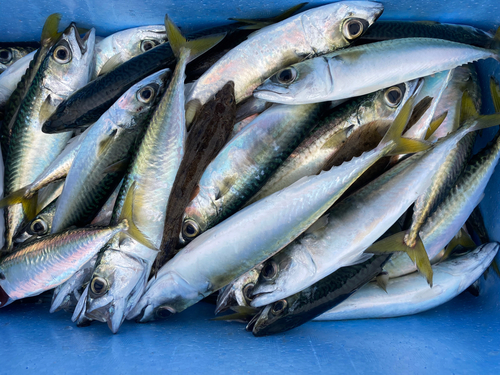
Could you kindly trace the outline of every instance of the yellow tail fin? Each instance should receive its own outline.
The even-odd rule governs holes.
[[[50,46],[60,37],[62,33],[58,32],[59,24],[62,16],[59,13],[55,13],[48,16],[43,27],[41,37],[41,46]]]
[[[220,42],[226,35],[226,33],[211,35],[188,41],[182,34],[178,27],[171,20],[168,15],[165,15],[165,24],[167,36],[171,47],[177,59],[179,59],[182,48],[188,49],[190,53],[188,58],[188,62],[193,60],[212,48]]]
[[[416,93],[414,93],[403,106],[396,118],[388,130],[381,142],[379,147],[384,147],[388,144],[392,144],[391,148],[388,151],[387,156],[394,155],[414,153],[428,149],[430,146],[429,142],[401,137],[402,134],[407,124],[411,114],[416,95]]]
[[[490,90],[495,110],[495,112],[500,112],[500,86],[498,82],[494,77],[490,77]],[[500,32],[500,27],[499,30]]]
[[[435,119],[433,119],[426,133],[425,139],[427,140],[439,127],[444,121],[446,118],[448,114],[448,111],[446,111]]]
[[[37,205],[38,191],[28,197],[30,186],[28,186],[20,189],[12,193],[0,200],[0,208],[10,206],[21,203],[23,207],[23,210],[28,219],[29,220],[33,220],[37,213],[36,210]]]
[[[120,216],[119,221],[124,224],[123,233],[125,233],[132,238],[143,245],[153,250],[158,250],[156,246],[139,230],[135,224],[133,218],[133,205],[135,189],[135,182],[133,182],[128,191],[123,206]]]
[[[407,253],[411,260],[416,264],[417,268],[424,276],[431,287],[432,285],[433,271],[426,251],[420,237],[417,237],[417,244],[412,248],[407,246],[404,241],[405,232],[400,232],[377,242],[370,246],[364,253],[380,253],[403,252]]]

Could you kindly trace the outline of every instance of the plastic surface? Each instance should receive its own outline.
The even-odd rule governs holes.
[[[164,370],[171,374],[194,372],[212,374],[223,373],[248,374],[269,373],[381,373],[388,374],[483,373],[500,374],[500,279],[491,269],[487,280],[482,282],[481,295],[476,298],[466,292],[446,304],[422,314],[404,318],[337,322],[310,322],[292,331],[270,337],[256,338],[239,323],[212,321],[214,306],[201,303],[167,320],[144,324],[125,322],[118,334],[114,336],[105,324],[96,322],[85,328],[78,328],[70,321],[70,314],[62,312],[48,314],[49,304],[19,303],[0,309],[0,373],[150,373]],[[73,20],[84,26],[97,26],[98,34],[106,35],[113,31],[133,26],[162,23],[165,11],[181,26],[192,29],[195,25],[206,26],[223,23],[229,17],[263,17],[279,12],[296,3],[288,0],[269,2],[262,1],[226,3],[221,1],[203,2],[190,0],[179,2],[148,0],[124,0],[117,2],[67,0],[63,2],[43,0],[2,2],[0,16],[0,41],[33,40],[38,38],[45,17],[54,11],[64,14],[62,25]],[[488,30],[500,26],[500,2],[495,0],[481,1],[430,1],[385,1],[384,19],[420,19],[469,24]],[[481,206],[491,240],[500,241],[500,167],[487,187]],[[500,80],[500,64],[490,60],[478,64],[483,90],[483,112],[492,110],[487,81],[492,73]],[[483,146],[498,129],[485,131],[475,148]],[[312,2],[308,6],[321,4],[325,2]]]

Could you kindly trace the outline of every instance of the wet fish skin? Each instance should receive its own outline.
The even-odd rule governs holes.
[[[379,41],[393,39],[422,37],[427,38],[435,38],[462,43],[484,48],[492,48],[493,36],[491,33],[467,25],[451,24],[428,21],[417,21],[413,22],[405,21],[377,21],[361,38],[362,41]]]
[[[434,284],[430,289],[425,280],[416,273],[388,280],[387,293],[374,283],[367,284],[347,300],[313,320],[336,320],[382,318],[402,316],[416,314],[438,306],[452,299],[466,289],[481,276],[483,272],[487,269],[497,253],[499,248],[498,243],[494,242],[482,245],[473,251],[465,255],[447,260],[433,266]]]
[[[167,41],[167,38],[164,25],[147,25],[128,29],[117,32],[105,38],[96,44],[95,68],[93,77],[94,79],[101,74],[101,70],[109,60],[113,58],[113,62],[117,64],[123,63]]]
[[[72,225],[82,225],[91,221],[109,197],[123,177],[132,155],[134,148],[134,143],[138,142],[147,127],[151,112],[161,96],[170,74],[170,70],[164,69],[142,80],[133,86],[91,127],[83,140],[67,174],[63,191],[57,202],[56,214],[52,226],[51,233],[56,233]],[[149,96],[145,100],[140,96],[143,90],[147,90]],[[124,165],[114,170],[108,170],[118,163]]]
[[[200,109],[199,115],[192,125],[186,139],[186,152],[183,157],[172,186],[166,209],[165,220],[162,241],[160,247],[160,253],[157,257],[153,269],[154,273],[178,252],[177,247],[182,227],[184,211],[194,194],[205,169],[225,145],[230,135],[236,112],[236,105],[234,97],[234,84],[230,81],[210,100]]]
[[[298,63],[286,68],[286,72],[292,77],[286,84],[279,81],[279,77],[275,75],[268,79],[254,91],[254,96],[258,98],[273,102],[287,104],[301,104],[322,101],[341,99],[348,97],[363,95],[395,84],[454,68],[467,63],[488,58],[500,59],[497,51],[489,50],[463,44],[436,39],[426,38],[408,38],[384,41],[366,45],[349,48]],[[390,61],[399,69],[388,69],[386,61]]]
[[[265,79],[281,68],[297,62],[308,56],[324,54],[338,48],[344,48],[351,43],[342,33],[343,22],[350,18],[355,18],[363,20],[365,30],[382,14],[383,8],[381,4],[373,2],[354,1],[352,2],[338,2],[305,11],[273,25],[265,27],[231,50],[197,80],[186,100],[187,103],[196,100],[203,104],[230,79],[235,83],[235,94],[237,103],[250,96],[255,88],[259,86]],[[262,45],[269,47],[263,51]]]
[[[247,327],[257,337],[288,331],[301,325],[315,318],[346,300],[361,287],[368,283],[382,271],[382,267],[391,255],[383,255],[375,256],[361,264],[342,268],[302,291],[283,300],[278,301],[271,305],[265,306],[263,310],[254,317]],[[284,305],[283,309],[276,309]]]
[[[14,64],[7,68],[0,76],[0,111],[3,110],[7,102],[18,85],[29,66],[29,65],[35,54],[35,52],[31,52],[31,53],[27,55],[19,60]]]
[[[244,205],[248,199],[254,195],[270,176],[306,136],[315,124],[324,107],[321,103],[301,106],[290,106],[276,105],[266,110],[227,143],[214,160],[209,164],[199,182],[200,191],[186,208],[182,227],[186,229],[190,222],[196,229],[196,236],[209,229],[231,215]],[[187,242],[195,237],[183,230],[182,236]]]
[[[374,122],[386,121],[388,126],[397,115],[404,104],[415,91],[418,79],[396,86],[399,90],[404,91],[400,101],[396,106],[390,105],[385,98],[386,93],[390,92],[394,87],[389,88],[361,97],[353,99],[334,109],[333,113],[319,120],[314,132],[300,144],[272,175],[266,183],[245,205],[248,205],[288,186],[303,177],[316,174],[330,168],[333,157],[352,134],[359,128]],[[349,160],[354,156],[351,152],[351,156],[343,160]],[[380,141],[381,137],[376,140],[375,147]],[[342,163],[334,163],[339,166]]]
[[[63,99],[88,82],[93,56],[95,29],[90,30],[82,40],[79,35],[75,25],[71,24],[65,31],[58,42],[54,45],[41,65],[21,105],[12,130],[5,165],[5,194],[8,195],[31,183],[43,172],[65,147],[72,133],[58,135],[47,135],[41,132],[41,127],[44,119]],[[21,205],[15,205],[5,209],[7,231],[6,238],[6,250],[12,249],[12,240],[25,219],[25,214]],[[70,61],[59,59],[65,63],[58,62],[54,56],[59,51],[64,51],[65,55]]]
[[[59,285],[68,279],[96,254],[98,250],[118,232],[128,229],[128,225],[126,221],[116,226],[105,228],[84,228],[71,230],[39,239],[20,246],[16,252],[5,257],[0,264],[0,288],[9,296],[9,300],[2,303],[2,307],[15,300],[30,296],[34,296]]]

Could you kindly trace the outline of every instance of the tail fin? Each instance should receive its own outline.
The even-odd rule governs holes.
[[[58,31],[59,24],[62,16],[58,13],[55,13],[48,16],[43,27],[41,37],[41,46],[50,46],[63,34]]]
[[[249,25],[241,27],[241,29],[249,29],[247,30],[259,29],[272,24],[280,22],[291,16],[296,12],[308,4],[306,1],[305,3],[301,3],[286,10],[284,12],[277,16],[269,18],[257,19],[251,20],[253,19],[249,19],[229,18],[229,20],[235,21],[248,24]]]
[[[497,80],[492,76],[491,78],[490,76],[490,89],[493,102],[495,110],[495,112],[500,112],[500,86]],[[498,32],[497,30],[497,34],[498,33],[500,32],[500,27]]]
[[[30,221],[33,220],[37,213],[36,211],[37,205],[38,191],[28,197],[28,194],[30,189],[30,185],[29,185],[12,193],[0,200],[0,208],[2,208],[13,205],[21,203],[25,214]]]
[[[141,244],[153,250],[158,250],[156,246],[138,229],[133,220],[133,204],[135,188],[135,182],[133,182],[128,191],[123,206],[119,219],[123,232]]]
[[[490,47],[492,49],[496,52],[499,53],[500,47],[500,27],[499,27],[496,32],[494,36],[491,44]]]
[[[413,153],[425,150],[430,147],[429,143],[424,141],[406,138],[402,138],[401,136],[409,120],[412,110],[416,95],[414,93],[403,106],[396,118],[380,143],[379,147],[386,147],[386,145],[391,144],[392,145],[388,151],[387,156]]]
[[[425,137],[426,141],[439,127],[444,121],[446,118],[448,114],[448,111],[445,112],[436,118],[432,120],[426,133]]]
[[[416,264],[417,268],[424,276],[431,287],[432,287],[432,283],[433,271],[426,251],[420,237],[417,237],[417,244],[412,248],[407,246],[404,241],[405,232],[400,232],[377,242],[370,246],[365,252],[368,253],[381,253],[402,252],[406,252],[412,261]]]
[[[447,246],[444,254],[441,261],[446,260],[452,254],[454,249],[458,246],[467,249],[475,249],[477,246],[475,242],[471,238],[469,234],[462,229],[453,237],[453,238]]]
[[[219,43],[226,35],[226,33],[211,35],[188,41],[182,34],[178,28],[166,14],[165,17],[165,24],[167,36],[171,47],[177,59],[179,59],[182,47],[190,51],[188,59],[188,62],[195,59]]]

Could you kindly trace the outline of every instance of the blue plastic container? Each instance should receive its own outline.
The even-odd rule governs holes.
[[[61,312],[50,315],[48,302],[15,304],[0,310],[0,374],[23,373],[155,373],[233,373],[237,374],[282,373],[353,373],[415,374],[458,373],[500,373],[500,279],[491,271],[487,280],[482,279],[480,298],[464,293],[448,303],[424,313],[404,318],[335,322],[311,322],[289,332],[270,337],[256,338],[240,324],[211,321],[214,309],[212,305],[201,303],[165,321],[141,325],[126,321],[117,335],[113,335],[105,324],[95,323],[86,328],[78,328],[71,322],[69,314]],[[224,23],[230,17],[251,18],[274,15],[295,4],[292,0],[237,2],[187,0],[182,2],[152,0],[86,1],[67,0],[63,2],[44,0],[10,1],[4,0],[0,6],[0,41],[38,40],[45,17],[55,11],[63,14],[62,25],[74,20],[84,27],[96,27],[98,35],[106,36],[115,31],[134,26],[162,23],[165,12],[186,31]],[[448,1],[424,0],[390,0],[384,2],[385,9],[382,19],[423,20],[468,24],[488,30],[496,29],[500,24],[500,2],[496,0],[452,0]],[[481,206],[491,240],[500,241],[499,205],[500,167],[487,187]],[[487,85],[490,74],[500,79],[500,65],[494,61],[485,61],[478,64],[483,90],[484,113],[493,111]],[[482,147],[496,133],[496,129],[484,132],[476,147]],[[312,1],[308,8],[325,2]]]

